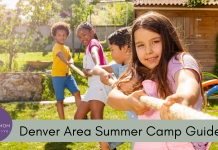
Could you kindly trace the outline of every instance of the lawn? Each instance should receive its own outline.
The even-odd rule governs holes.
[[[59,119],[55,104],[48,104],[28,103],[24,103],[20,104],[0,104],[0,107],[6,110],[14,120],[59,120]],[[67,143],[59,142],[0,142],[0,149],[3,150],[24,150],[28,149],[33,150],[37,149],[42,150],[93,150],[100,149],[98,143],[96,142],[65,142]],[[107,105],[105,108],[104,113],[104,119],[109,120],[115,119],[113,120],[127,119],[124,111],[117,111],[113,109]],[[64,105],[66,119],[68,120],[72,120],[76,110],[76,105],[74,104],[69,104],[69,103]],[[126,150],[130,149],[131,146],[129,142],[124,144],[117,148],[119,150]]]
[[[40,104],[36,103],[32,104],[28,103],[18,104],[1,104],[0,102],[0,107],[8,111],[11,116],[13,120],[57,120],[59,119],[55,104]],[[28,149],[33,150],[37,149],[42,150],[92,150],[100,149],[97,142],[56,142],[0,142],[0,149],[7,150],[19,150]],[[13,70],[25,71],[29,67],[27,65],[27,61],[52,61],[52,54],[50,51],[48,55],[43,57],[41,52],[33,52],[31,53],[25,53],[27,54],[19,53],[17,56],[12,66]],[[104,119],[109,120],[121,120],[127,119],[123,111],[117,111],[106,105],[104,112]],[[87,84],[87,78],[83,78],[75,72],[71,70],[74,77],[81,91],[81,94],[84,94],[88,87]],[[66,120],[72,120],[76,110],[76,104],[66,104],[64,105]],[[78,59],[78,55],[76,52],[75,59],[75,65],[81,69],[82,69],[82,58],[85,53],[81,53],[80,57]],[[209,100],[210,106],[207,107],[208,110],[218,110],[218,100]],[[127,142],[116,149],[121,150],[129,150],[131,146],[129,142]],[[0,59],[7,63],[8,63],[8,55],[4,54],[0,54]],[[218,150],[218,143],[215,142],[211,145],[210,150]],[[72,96],[68,90],[65,90],[65,96]],[[105,53],[109,58],[109,63],[112,59],[109,52]],[[207,113],[218,116],[218,112],[207,112]],[[52,98],[47,100],[56,100],[53,96]],[[52,68],[50,67],[46,68],[43,68],[44,70]],[[41,68],[37,70],[32,70],[39,72]],[[4,68],[3,66],[0,70],[1,72]]]
[[[24,72],[28,70],[35,72],[43,72],[47,70],[51,70],[51,66],[46,66],[46,68],[40,67],[36,69],[31,69],[27,62],[30,61],[53,61],[53,59],[52,52],[50,52],[45,56],[42,55],[42,52],[33,52],[29,53],[18,53],[14,60],[14,61],[12,64],[12,70],[15,70]],[[80,90],[82,95],[85,94],[85,93],[88,88],[88,82],[87,78],[84,78],[78,74],[78,73],[71,69],[72,74],[75,79]],[[82,60],[83,60],[84,52],[80,53],[80,57],[78,59],[78,53],[76,53],[74,58],[75,64],[76,66],[82,70],[82,64],[83,66]],[[0,67],[0,71],[5,71],[7,67],[9,61],[9,55],[7,54],[0,54],[0,60],[2,60],[4,61],[6,65],[4,67]],[[43,100],[55,100],[55,96],[53,95],[54,96],[43,95]],[[110,63],[112,61],[112,57],[110,56],[110,52],[105,52],[105,53],[107,56]],[[72,95],[66,88],[65,93],[65,97],[73,96]],[[49,90],[48,88],[47,90]]]
[[[6,110],[14,120],[57,120],[59,119],[58,114],[56,108],[56,104],[48,104],[28,103],[24,103],[20,104],[0,104],[0,107]],[[6,150],[24,150],[29,149],[36,150],[34,149],[45,150],[93,150],[100,149],[98,143],[96,142],[64,142],[66,143],[60,142],[0,142],[0,145],[1,149]],[[123,120],[127,119],[125,113],[125,112],[112,109],[110,106],[106,105],[105,109],[104,110],[104,119],[107,120]],[[64,105],[66,119],[68,120],[72,120],[76,110],[76,105],[74,104],[69,104],[69,103]],[[208,110],[212,110],[217,109],[218,111],[218,100],[209,100],[210,106],[207,107]],[[116,148],[119,150],[129,150],[131,146],[129,142],[128,142]],[[218,143],[213,142],[209,150],[217,150],[218,148]],[[218,112],[208,112],[209,114],[218,116]]]

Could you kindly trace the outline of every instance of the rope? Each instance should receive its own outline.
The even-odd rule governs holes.
[[[198,111],[194,109],[177,103],[174,103],[173,105],[169,107],[169,114],[173,116],[176,119],[181,119],[185,120],[186,119],[199,120],[210,119],[215,120],[213,119],[218,120],[218,117],[209,115],[209,114],[204,113],[200,111]],[[160,110],[160,109],[164,102],[164,100],[153,97],[147,96],[141,96],[140,99],[141,102],[145,105],[151,108],[158,110]],[[113,80],[109,80],[109,81],[112,86],[115,81]]]
[[[173,116],[176,119],[194,119],[194,120],[198,119],[202,120],[207,119],[218,119],[218,117],[209,115],[209,114],[204,113],[200,111],[198,111],[189,107],[176,103],[169,107],[169,114]],[[164,101],[160,99],[148,96],[143,96],[141,97],[140,98],[141,102],[145,105],[149,107],[154,109],[159,110],[163,104]]]
[[[169,107],[169,114],[173,116],[176,119],[181,119],[186,120],[184,119],[201,120],[209,119],[214,120],[218,120],[218,117],[209,115],[209,114],[204,113],[200,111],[198,111],[189,107],[176,103],[173,104],[173,105]],[[156,98],[148,96],[141,96],[140,99],[143,104],[149,107],[154,109],[159,110],[163,104],[164,100],[163,100]],[[76,72],[80,74],[81,76],[86,77],[83,72],[76,67],[77,66],[71,65],[71,69],[72,67]],[[109,79],[110,86],[111,84],[112,86],[114,82],[115,84],[115,80]],[[90,75],[94,73],[93,72],[91,69],[88,73],[89,73]]]

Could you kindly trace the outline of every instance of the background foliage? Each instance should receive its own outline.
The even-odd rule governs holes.
[[[39,31],[37,27],[41,24],[47,24],[49,19],[54,14],[50,12],[52,11],[50,10],[55,9],[52,0],[46,0],[48,1],[40,0],[19,0],[17,4],[16,5],[16,9],[7,9],[4,5],[0,4],[0,27],[1,25],[0,32],[0,52],[3,53],[8,53],[9,55],[9,66],[8,70],[12,71],[12,61],[16,58],[16,54],[20,52],[24,53],[29,52],[33,50],[36,50],[45,49],[46,46],[51,44],[53,40],[54,39],[50,36],[43,37],[42,33]],[[22,31],[16,29],[20,27],[23,25],[22,17],[25,16],[26,18],[26,23],[27,27],[25,31]]]
[[[208,3],[213,0],[187,0],[189,1],[185,3],[184,6],[191,7],[197,7],[201,6],[206,3]],[[218,0],[214,0],[214,2],[216,1]]]

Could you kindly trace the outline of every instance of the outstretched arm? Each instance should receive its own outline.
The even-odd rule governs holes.
[[[71,64],[73,64],[73,62],[68,61],[69,60],[69,56],[68,59],[67,61],[63,54],[62,52],[58,52],[57,55],[63,62],[69,66]],[[72,58],[72,57],[71,56],[71,58]]]
[[[140,115],[141,115],[148,112],[150,108],[146,107],[143,103],[142,104],[139,98],[144,95],[145,95],[145,92],[142,90],[136,91],[131,94],[128,96],[124,94],[124,93],[120,91],[116,88],[114,88],[109,94],[107,99],[107,103],[113,108],[117,110],[121,110],[126,111],[132,110],[135,114]],[[135,79],[132,79],[130,82],[124,83],[121,87],[123,91],[126,91],[130,89],[136,81]]]
[[[69,55],[68,58],[68,62],[72,63],[73,64],[74,64],[74,60],[73,60],[71,55]]]
[[[93,68],[93,75],[95,72],[95,75],[98,75],[102,73],[103,72],[113,73],[113,70],[111,66],[109,65],[105,65],[101,66],[97,65]]]
[[[91,55],[93,60],[95,64],[96,65],[100,65],[100,61],[99,52],[99,47],[95,46],[92,46],[91,49]]]
[[[193,107],[197,101],[200,95],[199,78],[198,73],[192,69],[182,69],[178,71],[177,71],[175,75],[175,83],[176,93],[172,95],[167,97],[166,100],[165,104],[162,107],[160,111],[160,115],[162,119],[174,119],[168,114],[167,110],[169,109],[165,106],[170,106],[174,103],[179,103],[186,106],[191,107]]]
[[[91,56],[93,60],[93,61],[95,64],[96,65],[100,65],[99,49],[99,47],[95,46],[94,46],[92,46],[91,49]],[[83,71],[86,76],[88,77],[92,76],[88,73],[90,70],[91,69],[84,69]]]
[[[113,71],[110,65],[101,66],[97,65],[93,68],[93,74],[96,75],[100,76],[100,79],[103,84],[110,85],[109,80],[109,79],[113,79],[113,78],[108,71],[112,72],[110,71],[112,70]]]

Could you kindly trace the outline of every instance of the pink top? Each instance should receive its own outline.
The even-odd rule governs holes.
[[[200,71],[199,73],[198,65],[194,58],[190,55],[188,54],[184,54],[182,58],[183,62],[183,64],[179,61],[180,59],[180,54],[178,54],[177,57],[178,60],[174,59],[176,58],[174,56],[170,61],[168,65],[168,76],[167,74],[168,79],[171,89],[172,93],[176,93],[175,88],[175,78],[174,80],[175,73],[181,69],[185,69],[183,68],[195,70],[196,72],[199,76],[199,87],[201,83],[200,81],[201,81]],[[198,100],[194,106],[193,109],[195,109],[201,111],[202,111],[202,103],[203,99],[200,92],[199,100],[198,98]]]
[[[106,63],[104,59],[103,49],[101,45],[97,39],[93,39],[89,42],[88,49],[91,54],[91,48],[92,46],[96,46],[99,47],[99,53],[100,61],[100,65],[106,65]],[[85,50],[85,54],[86,56],[86,52]]]
[[[212,142],[192,142],[194,143],[188,142],[136,142],[134,148],[134,150],[157,150],[155,149],[162,150],[174,149],[181,150],[185,149],[192,150],[190,149],[200,150],[204,150],[208,149],[211,143]],[[200,73],[198,69],[198,66],[196,62],[192,56],[188,54],[184,54],[182,58],[183,60],[183,64],[179,61],[180,57],[180,53],[179,55],[177,55],[178,60],[176,60],[174,56],[170,61],[168,65],[168,74],[167,76],[168,80],[168,84],[170,85],[172,93],[176,93],[175,88],[175,78],[174,80],[175,73],[181,69],[186,68],[192,69],[196,71],[199,76],[199,80],[200,78]],[[146,80],[142,82],[143,88],[144,90],[149,96],[158,97],[156,92],[157,88],[157,83],[153,81],[149,80]],[[160,114],[158,110],[150,109],[150,111],[144,115],[137,116],[139,120],[149,119],[154,120],[160,120]],[[202,96],[200,95],[198,100],[196,104],[195,104],[193,108],[197,110],[202,110]],[[201,83],[199,81],[199,87]]]

